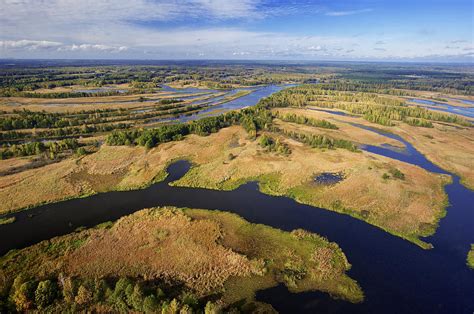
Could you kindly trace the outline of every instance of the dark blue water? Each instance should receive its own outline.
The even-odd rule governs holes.
[[[285,230],[301,228],[318,233],[339,244],[353,266],[349,275],[358,281],[364,291],[366,297],[364,302],[356,305],[331,298],[326,294],[318,292],[291,294],[282,286],[258,292],[257,299],[270,303],[278,310],[285,313],[313,313],[317,312],[342,313],[472,313],[474,309],[474,271],[469,270],[466,264],[466,256],[474,237],[474,193],[461,186],[457,177],[453,175],[453,183],[445,187],[450,203],[446,217],[442,219],[436,234],[424,240],[434,244],[433,250],[424,250],[413,244],[385,232],[360,220],[341,214],[310,206],[300,204],[289,198],[268,196],[259,192],[256,183],[248,183],[233,191],[218,191],[202,189],[172,187],[167,184],[187,173],[190,165],[186,162],[179,162],[170,166],[167,180],[142,190],[122,192],[109,192],[85,198],[50,204],[14,214],[6,215],[16,217],[16,223],[0,226],[0,255],[13,248],[22,248],[51,237],[69,233],[79,226],[92,226],[108,220],[113,220],[146,207],[170,205],[175,206],[225,210],[236,213],[253,223],[261,223]],[[430,162],[409,143],[399,136],[364,126],[369,130],[400,141],[405,145],[407,151],[400,153],[386,148],[367,146],[366,150],[420,166],[430,171],[447,173]]]
[[[345,176],[341,173],[331,173],[325,172],[318,175],[314,178],[314,180],[317,184],[326,185],[333,185],[343,180]]]
[[[431,107],[426,107],[427,109],[445,112],[460,115],[469,118],[474,118],[474,107],[463,107],[453,106],[446,103],[437,102],[428,100],[412,98],[413,99],[409,99],[409,101],[420,104],[424,105],[428,105]]]

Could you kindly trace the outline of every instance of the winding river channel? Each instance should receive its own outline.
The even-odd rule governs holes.
[[[103,193],[84,198],[65,201],[46,205],[8,215],[16,217],[16,223],[0,226],[0,254],[4,254],[11,249],[23,248],[46,239],[69,233],[81,226],[89,227],[105,221],[113,220],[147,207],[171,205],[175,206],[225,210],[239,215],[251,222],[264,224],[288,231],[298,228],[303,228],[324,236],[340,245],[352,265],[349,275],[359,282],[365,294],[365,301],[359,305],[335,299],[321,292],[291,293],[282,285],[259,292],[256,299],[272,304],[277,311],[289,313],[474,313],[474,271],[469,270],[466,264],[466,256],[470,246],[474,241],[474,193],[460,184],[458,177],[452,174],[453,182],[445,187],[450,201],[446,217],[442,219],[435,235],[424,240],[435,245],[432,250],[424,250],[407,241],[387,233],[378,228],[350,216],[298,203],[289,198],[269,196],[259,192],[257,183],[250,182],[233,191],[219,191],[195,188],[173,187],[167,184],[183,176],[191,168],[187,161],[178,161],[168,168],[169,175],[165,181],[141,190]],[[409,143],[399,136],[357,124],[355,125],[397,140],[405,145],[406,149],[402,151],[384,147],[370,146],[361,147],[366,151],[396,159],[422,167],[431,172],[448,173],[429,161]]]

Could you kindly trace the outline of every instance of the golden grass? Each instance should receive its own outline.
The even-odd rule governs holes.
[[[147,153],[144,148],[118,147],[103,146],[98,152],[78,158],[74,157],[36,169],[31,169],[10,175],[0,177],[0,199],[4,200],[0,207],[0,212],[7,212],[37,205],[43,203],[53,202],[65,199],[89,195],[95,193],[113,190],[132,189],[139,188],[151,182],[156,178],[164,178],[164,169],[167,163],[153,164],[152,168],[147,161]]]
[[[432,162],[440,167],[461,177],[461,183],[474,191],[474,128],[459,127],[434,123],[434,128],[418,128],[405,124],[401,124],[394,128],[393,132],[399,134],[409,142]]]
[[[233,214],[223,212],[168,207],[147,209],[122,218],[108,228],[94,228],[49,240],[19,251],[12,251],[0,259],[3,283],[11,282],[18,273],[41,279],[62,274],[83,279],[127,277],[181,283],[199,297],[222,294],[219,300],[226,306],[242,299],[253,300],[256,291],[284,283],[293,291],[319,290],[352,302],[360,302],[363,298],[362,291],[355,281],[349,278],[345,273],[350,267],[344,254],[338,246],[317,235],[301,230],[285,232],[267,226],[252,224]]]
[[[43,98],[7,97],[0,97],[0,110],[8,112],[13,112],[13,110],[22,110],[54,112],[60,113],[71,112],[71,113],[86,110],[109,109],[133,109],[156,106],[155,102],[140,102],[138,98],[143,97],[152,100],[179,98],[194,95],[202,95],[203,98],[208,97],[207,93],[179,93],[158,91],[158,92],[150,94],[123,95],[96,97],[64,98],[51,99]],[[201,99],[188,99],[183,102],[184,104]],[[224,93],[214,93],[216,97]],[[126,101],[128,103],[119,103]]]

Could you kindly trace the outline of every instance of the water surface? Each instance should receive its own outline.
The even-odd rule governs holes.
[[[414,103],[419,104],[420,104],[424,107],[431,110],[440,111],[448,113],[456,114],[465,117],[470,118],[474,118],[474,107],[465,107],[453,106],[446,103],[432,101],[423,99],[412,98],[408,100]]]

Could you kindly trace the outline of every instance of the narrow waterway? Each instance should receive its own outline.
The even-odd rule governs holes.
[[[432,110],[455,114],[468,118],[474,118],[474,107],[463,107],[450,105],[446,103],[439,102],[422,99],[414,98],[410,98],[409,101],[413,103],[418,104],[425,108]]]

